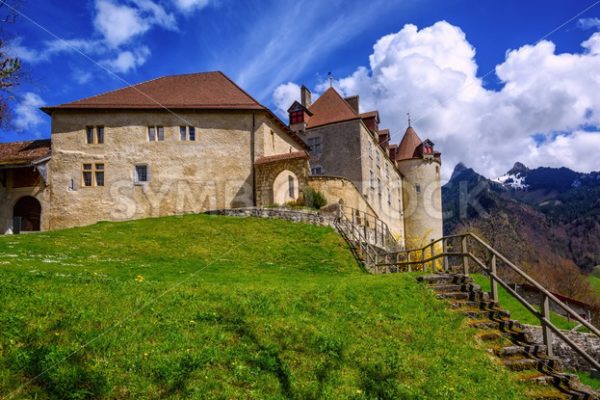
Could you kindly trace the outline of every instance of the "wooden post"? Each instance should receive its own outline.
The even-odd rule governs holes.
[[[449,239],[443,239],[442,242],[444,256],[443,259],[444,267],[444,271],[447,272],[449,271],[449,258],[447,254],[448,249],[447,240]]]
[[[497,271],[496,264],[496,255],[492,253],[491,259],[490,262],[490,278],[491,296],[494,302],[498,303],[498,295],[497,282],[493,276],[494,275],[495,276]]]
[[[463,272],[465,276],[469,276],[469,262],[467,254],[468,252],[468,244],[467,239],[469,238],[465,235],[462,239],[462,243],[463,263]]]
[[[411,259],[411,252],[407,252],[407,261],[409,261],[408,266],[408,272],[412,272],[412,264],[410,263]]]
[[[547,353],[548,357],[553,357],[553,351],[552,347],[553,341],[553,337],[552,333],[545,322],[546,321],[542,321],[542,327],[543,339],[544,343],[547,347]],[[542,315],[546,320],[550,321],[550,308],[549,297],[545,294],[543,294],[542,309]]]
[[[435,240],[431,239],[431,245],[430,243],[431,248],[430,253],[432,259],[431,264],[431,268],[433,274],[435,271],[435,267],[436,259],[434,258],[436,254],[435,250],[435,246],[434,241]]]

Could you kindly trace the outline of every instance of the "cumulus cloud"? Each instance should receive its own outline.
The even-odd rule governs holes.
[[[14,114],[13,125],[17,131],[22,131],[31,130],[43,122],[42,114],[38,107],[45,105],[44,100],[38,95],[32,92],[28,92],[23,95],[21,100],[14,109]]]
[[[98,0],[96,3],[96,16],[94,20],[94,26],[104,37],[108,44],[115,47],[119,46],[127,42],[136,36],[145,32],[149,29],[149,25],[144,22],[139,13],[135,8],[124,5],[116,4],[109,0]]]
[[[277,87],[273,94],[274,105],[275,104],[280,115],[286,115],[289,108],[291,104],[295,101],[300,101],[300,86],[292,82],[288,82]]]
[[[599,144],[598,132],[583,132],[582,127],[600,127],[600,33],[595,33],[582,44],[582,52],[557,54],[553,42],[544,41],[507,52],[505,61],[496,66],[495,71],[503,86],[500,90],[487,90],[477,74],[476,52],[461,29],[443,21],[420,30],[414,25],[406,25],[401,31],[380,38],[374,46],[368,65],[359,67],[350,75],[335,82],[344,95],[360,94],[362,111],[379,109],[383,125],[392,129],[394,141],[399,141],[406,127],[406,112],[412,112],[413,124],[422,138],[431,138],[443,153],[444,176],[448,177],[454,165],[461,161],[489,176],[500,176],[517,160],[534,167],[541,165],[564,165],[579,170],[586,171],[599,168],[596,157],[573,157],[574,149],[582,149],[586,145]]]
[[[113,59],[107,60],[103,62],[103,65],[107,67],[112,71],[116,73],[127,73],[132,70],[144,64],[149,56],[151,51],[146,47],[142,47],[131,51],[125,51],[121,52]]]

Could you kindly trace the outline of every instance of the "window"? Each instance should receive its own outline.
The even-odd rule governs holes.
[[[137,184],[141,184],[149,182],[148,167],[147,165],[136,165],[135,168],[135,183]]]
[[[105,127],[101,126],[92,127],[94,126],[89,126],[87,127],[86,128],[86,143],[89,144],[103,144],[104,142],[104,128]]]
[[[93,144],[94,142],[94,128],[92,127],[87,127],[86,130],[86,143],[89,144]]]
[[[93,182],[92,181],[92,164],[83,164],[83,186],[87,187],[91,187]]]
[[[416,184],[415,187],[416,192],[419,193],[421,192],[421,186],[418,184]]]
[[[382,194],[382,183],[380,178],[377,178],[378,190],[378,195],[381,196]]]
[[[389,169],[387,164],[385,164],[385,171],[386,179],[389,180]]]
[[[380,156],[379,152],[376,152],[376,164],[379,168],[380,164]]]
[[[188,127],[184,126],[180,126],[180,140],[183,141],[189,140],[190,141],[195,141],[196,139],[195,127],[190,126]]]
[[[105,172],[104,164],[100,164],[84,163],[82,169],[82,182],[84,187],[100,186],[104,186],[105,182],[104,170]]]
[[[391,205],[392,201],[392,197],[390,188],[388,188],[387,191],[388,200],[388,204]]]
[[[310,153],[314,155],[319,155],[322,153],[321,138],[320,136],[316,136],[318,137],[314,137],[307,139]]]
[[[369,157],[373,158],[372,157],[372,144],[369,140],[368,147],[368,151]]]
[[[374,189],[375,185],[374,184],[374,175],[373,171],[370,171],[370,185],[371,189]]]
[[[311,168],[311,175],[322,175],[322,167],[320,166],[315,166]]]
[[[95,176],[96,186],[104,186],[104,164],[95,164]]]
[[[273,131],[274,130],[270,130],[270,134],[271,138],[272,149],[275,150],[275,135]]]
[[[104,142],[104,127],[102,126],[98,126],[96,129],[96,134],[97,144],[103,144]]]
[[[294,191],[295,193],[294,186],[294,179],[292,176],[288,176],[288,188],[289,196],[290,198],[294,198]]]
[[[301,123],[304,121],[304,112],[302,111],[295,111],[290,113],[290,125],[294,124]]]
[[[164,127],[160,126],[149,126],[148,129],[148,138],[150,142],[160,141],[164,141]]]

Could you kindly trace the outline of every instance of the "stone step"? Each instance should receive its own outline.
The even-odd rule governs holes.
[[[431,274],[419,276],[417,279],[420,282],[431,284],[437,284],[452,283],[456,284],[467,283],[472,283],[472,278],[462,275],[455,275],[449,274],[439,273],[437,274]]]
[[[471,309],[466,309],[461,311],[469,318],[474,319],[489,319],[493,320],[502,319],[510,319],[510,312],[500,309],[493,310]]]
[[[469,295],[469,299],[470,301],[483,302],[488,302],[490,301],[490,297],[488,293],[486,292],[479,291],[477,292],[470,292]]]
[[[491,301],[472,301],[461,301],[453,302],[450,304],[452,308],[456,309],[465,308],[478,308],[482,310],[491,310],[498,309],[499,304],[495,302]]]
[[[519,321],[507,319],[503,320],[497,320],[483,319],[481,320],[475,320],[471,321],[468,325],[475,328],[484,329],[497,329],[504,332],[513,332],[515,331],[520,332],[525,328]]]
[[[496,355],[500,357],[509,357],[518,355],[523,356],[532,355],[530,356],[545,357],[546,355],[546,351],[547,349],[545,345],[530,345],[520,346],[514,345],[505,347],[495,350]]]
[[[472,283],[452,283],[450,284],[446,283],[444,284],[434,284],[430,285],[430,288],[437,292],[456,292],[460,291],[467,292],[475,292],[480,290],[481,288],[480,286]]]
[[[534,369],[544,373],[548,371],[556,371],[560,369],[560,363],[555,359],[521,358],[507,358],[502,360],[503,364],[510,369],[514,371],[534,370]]]
[[[436,294],[436,298],[441,299],[445,299],[464,300],[468,300],[470,295],[469,293],[465,292],[448,292],[446,293],[442,293]]]

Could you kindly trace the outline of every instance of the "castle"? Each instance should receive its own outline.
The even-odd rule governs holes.
[[[392,144],[389,130],[380,128],[378,111],[361,112],[358,96],[344,98],[333,88],[329,88],[312,104],[310,91],[303,85],[299,102],[294,102],[289,109],[289,124],[285,124],[270,110],[259,103],[220,71],[164,77],[61,105],[41,108],[52,118],[51,139],[0,144],[0,233],[51,230],[109,221],[200,212],[214,209],[280,205],[296,201],[308,186],[323,193],[329,205],[343,204],[349,208],[374,215],[383,221],[402,244],[425,242],[442,236],[440,173],[441,157],[430,140],[422,141],[412,127],[408,127],[399,145]]]

